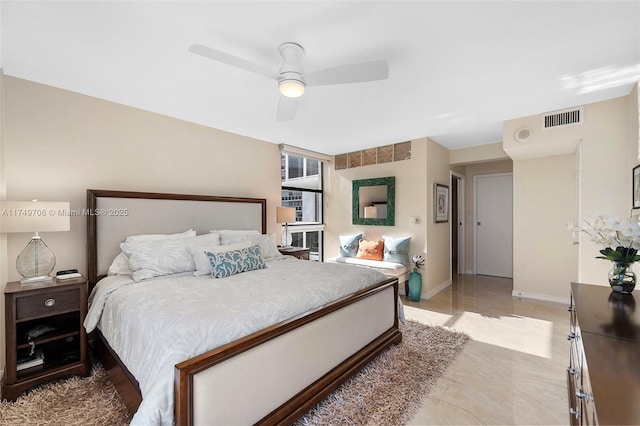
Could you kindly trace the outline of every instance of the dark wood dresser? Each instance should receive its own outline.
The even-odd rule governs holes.
[[[570,332],[568,338],[571,342],[569,367],[567,373],[570,419],[571,425],[609,424],[614,425],[640,425],[640,291],[636,290],[631,294],[622,294],[613,292],[610,287],[575,283],[571,283],[571,311]]]

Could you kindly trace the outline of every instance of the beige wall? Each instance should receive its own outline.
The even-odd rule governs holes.
[[[2,68],[0,68],[0,200],[5,199],[6,190],[5,167],[4,140],[4,73]],[[6,234],[0,233],[0,289],[4,290],[8,275],[7,274],[7,238]],[[4,296],[0,304],[0,371],[4,370],[5,360],[5,355],[4,320],[5,316],[4,303]]]
[[[513,214],[514,220],[513,295],[562,302],[567,300],[570,290],[570,282],[575,280],[575,265],[572,242],[572,233],[567,230],[566,222],[571,220],[575,210],[576,197],[575,180],[576,163],[574,155],[562,155],[535,159],[514,161],[513,166]]]
[[[331,164],[326,173],[325,214],[325,258],[339,255],[339,236],[362,232],[366,238],[374,239],[385,235],[397,237],[411,236],[410,255],[419,254],[426,257],[426,265],[422,272],[423,278],[422,298],[430,298],[449,284],[451,279],[450,262],[450,222],[435,224],[433,214],[433,193],[434,183],[449,185],[449,150],[428,138],[412,140],[410,160],[359,167],[335,171]],[[358,179],[365,179],[394,176],[396,180],[396,195],[395,226],[369,226],[352,224],[351,207],[352,181]],[[413,223],[411,217],[419,217],[419,224]]]
[[[428,202],[427,179],[427,138],[412,140],[411,151],[411,159],[395,162],[371,165],[335,171],[333,162],[326,168],[325,183],[325,259],[339,255],[339,236],[362,232],[366,238],[373,239],[380,238],[384,235],[395,237],[411,236],[410,255],[417,254],[425,255],[427,247],[426,237],[429,218],[426,215]],[[394,176],[396,184],[395,226],[353,225],[351,209],[352,180],[385,177]],[[414,224],[411,220],[412,215],[419,217],[419,224]],[[423,272],[428,273],[431,265],[427,259],[427,265]],[[426,285],[423,285],[423,295],[426,294]]]
[[[514,161],[514,285],[514,294],[546,295],[541,298],[568,300],[570,279],[577,279],[581,282],[608,285],[606,278],[610,263],[596,258],[599,248],[581,234],[579,248],[575,254],[567,223],[578,221],[580,217],[593,212],[625,217],[629,215],[631,206],[631,170],[638,162],[638,140],[637,119],[630,118],[638,113],[630,111],[630,105],[637,105],[637,88],[631,94],[635,101],[628,96],[584,106],[584,121],[582,125],[535,132],[528,143],[535,159],[535,144],[539,142],[546,153],[550,145],[577,147],[575,154],[540,157],[537,162],[527,158]],[[505,122],[503,135],[506,144],[517,144],[512,135],[521,127],[540,128],[541,115],[535,115]],[[541,265],[540,253],[531,247],[548,247],[549,252],[544,252],[549,261]],[[532,279],[531,272],[535,264],[539,264],[537,279]],[[578,170],[577,182],[573,173]],[[567,265],[559,272],[560,265]]]
[[[467,164],[491,161],[510,160],[510,158],[503,148],[503,142],[488,144],[458,149],[449,151],[449,161],[452,166],[463,164]]]
[[[449,220],[445,223],[435,223],[434,206],[434,187],[436,183],[442,184],[450,187],[449,150],[431,139],[428,139],[427,162],[427,190],[428,194],[427,201],[427,263],[426,274],[423,278],[423,293],[427,298],[431,297],[451,283],[451,212],[449,212]]]
[[[34,198],[41,200],[70,201],[72,210],[85,208],[86,189],[108,189],[258,197],[267,199],[267,223],[269,232],[277,232],[281,228],[275,222],[275,207],[280,205],[280,153],[277,145],[204,127],[179,120],[7,76],[2,79],[4,99],[4,128],[3,148],[4,172],[7,200],[28,200]],[[71,217],[71,232],[41,234],[57,256],[56,269],[77,268],[86,274],[86,217]],[[29,239],[28,234],[10,234],[8,238],[8,254],[0,260],[9,280],[18,279],[14,261]],[[2,315],[0,330],[4,330]]]

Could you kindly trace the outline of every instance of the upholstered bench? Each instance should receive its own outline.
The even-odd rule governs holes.
[[[409,268],[402,264],[394,262],[373,260],[339,256],[340,257],[335,257],[325,260],[328,262],[342,263],[361,267],[365,267],[375,269],[381,272],[385,275],[391,278],[397,277],[398,279],[400,291],[404,290],[404,295],[408,295],[408,286]]]

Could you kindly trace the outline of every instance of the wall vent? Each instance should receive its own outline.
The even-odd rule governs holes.
[[[583,123],[584,113],[583,107],[578,107],[544,114],[542,117],[542,128],[546,129],[579,125]]]

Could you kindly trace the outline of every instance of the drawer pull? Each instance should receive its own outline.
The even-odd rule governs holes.
[[[55,305],[56,301],[56,300],[52,298],[48,298],[50,299],[45,300],[44,305],[48,307],[51,307]]]
[[[568,369],[567,367],[567,371],[570,375],[574,376],[577,376],[579,373],[580,372],[576,369],[569,367]]]
[[[580,391],[576,391],[575,393],[577,398],[588,400],[592,400],[593,398],[591,395]]]

